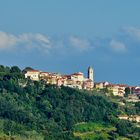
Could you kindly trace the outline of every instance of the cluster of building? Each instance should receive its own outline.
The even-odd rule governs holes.
[[[99,90],[104,89],[106,89],[107,93],[111,93],[115,96],[122,96],[123,97],[125,93],[125,89],[129,86],[122,84],[113,84],[106,82],[97,82],[99,83],[95,83],[95,88]]]
[[[126,89],[127,85],[119,84],[113,84],[106,82],[97,82],[99,83],[95,83],[95,88],[99,90],[104,89],[106,89],[107,93],[111,93],[115,96],[124,96],[125,92],[125,87]]]
[[[129,86],[125,84],[114,84],[107,82],[96,82],[95,81],[94,86],[97,90],[101,90],[105,89],[107,93],[112,94],[115,96],[122,96],[122,97],[126,94],[126,90],[127,88],[130,92],[130,97],[129,95],[130,100],[133,99],[131,100],[137,99],[137,98],[140,94],[140,87],[138,86]]]
[[[119,115],[118,118],[123,120],[127,120],[135,122],[140,122],[140,116],[138,115],[129,115],[131,116],[125,115]]]
[[[27,70],[25,74],[25,78],[28,78],[34,81],[38,81],[41,80],[46,81],[47,84],[51,84],[59,86],[59,87],[63,85],[63,86],[67,86],[68,87],[81,89],[92,90],[94,86],[93,74],[93,70],[90,66],[88,69],[88,73],[87,78],[85,78],[83,73],[81,72],[74,73],[69,75],[63,75],[56,73],[44,72],[37,70]]]
[[[49,84],[56,85],[59,87],[63,85],[68,87],[81,89],[92,90],[94,89],[99,90],[103,90],[108,94],[112,94],[115,96],[119,96],[123,97],[125,95],[126,89],[127,88],[129,88],[132,93],[133,93],[133,97],[130,97],[130,100],[135,100],[133,99],[138,97],[139,96],[134,97],[134,95],[140,95],[140,87],[134,87],[123,84],[114,84],[107,82],[94,82],[94,75],[93,68],[90,67],[88,68],[87,77],[84,77],[84,75],[82,72],[78,72],[71,74],[67,75],[63,75],[58,73],[45,72],[37,70],[35,70],[29,69],[31,70],[26,70],[25,74],[25,78],[28,78],[34,81],[37,81],[42,80],[46,82],[46,84]]]

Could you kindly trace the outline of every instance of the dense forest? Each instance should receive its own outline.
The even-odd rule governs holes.
[[[120,111],[118,104],[112,102],[106,98],[98,95],[98,93],[95,94],[93,91],[87,91],[75,89],[64,87],[59,88],[54,85],[46,85],[44,81],[32,81],[29,79],[25,79],[22,71],[16,66],[10,67],[6,67],[1,65],[0,68],[0,140],[5,139],[20,140],[24,140],[28,139],[33,140],[78,140],[82,139],[78,136],[74,135],[75,127],[78,124],[83,123],[90,123],[103,124],[103,126],[112,126],[115,128],[108,132],[107,131],[108,135],[107,139],[102,136],[96,137],[96,140],[100,140],[105,139],[115,140],[118,136],[127,137],[131,139],[138,140],[140,135],[139,133],[139,129],[135,127],[132,123],[128,122],[129,121],[118,120],[117,116],[119,115]],[[140,111],[138,102],[135,107]],[[80,128],[75,128],[78,130]]]

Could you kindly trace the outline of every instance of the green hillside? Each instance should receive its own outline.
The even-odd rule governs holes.
[[[136,140],[139,134],[139,130],[134,127],[130,122],[121,122],[116,118],[120,111],[117,104],[109,101],[108,99],[94,94],[94,92],[83,91],[66,87],[59,88],[54,85],[47,85],[42,81],[38,82],[34,82],[28,79],[25,79],[20,69],[16,66],[10,68],[8,67],[0,66],[0,140],[5,140],[9,139],[14,140],[79,140],[84,138],[77,135],[77,132],[82,133],[84,128],[84,133],[89,132],[96,135],[97,131],[100,133],[95,139],[100,139],[106,137],[106,139],[115,139],[120,136],[125,136],[131,138],[135,132],[135,138]],[[121,129],[121,124],[124,123],[125,129],[124,127],[125,134],[119,132],[118,128]],[[77,125],[84,121],[84,126]],[[87,140],[89,138],[83,137]],[[129,127],[129,129],[126,128]]]

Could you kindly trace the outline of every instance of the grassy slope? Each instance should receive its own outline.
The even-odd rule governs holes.
[[[106,125],[101,123],[89,122],[90,123],[86,123],[76,124],[74,128],[74,135],[81,138],[83,140],[87,139],[89,140],[93,140],[93,139],[101,137],[105,140],[109,138],[109,134],[108,133],[112,131],[115,131],[116,129],[116,128],[110,125]]]

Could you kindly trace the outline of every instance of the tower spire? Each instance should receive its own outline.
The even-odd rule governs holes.
[[[93,73],[93,69],[90,65],[88,68],[88,79],[92,80],[93,82],[94,80],[93,75],[94,77]]]

